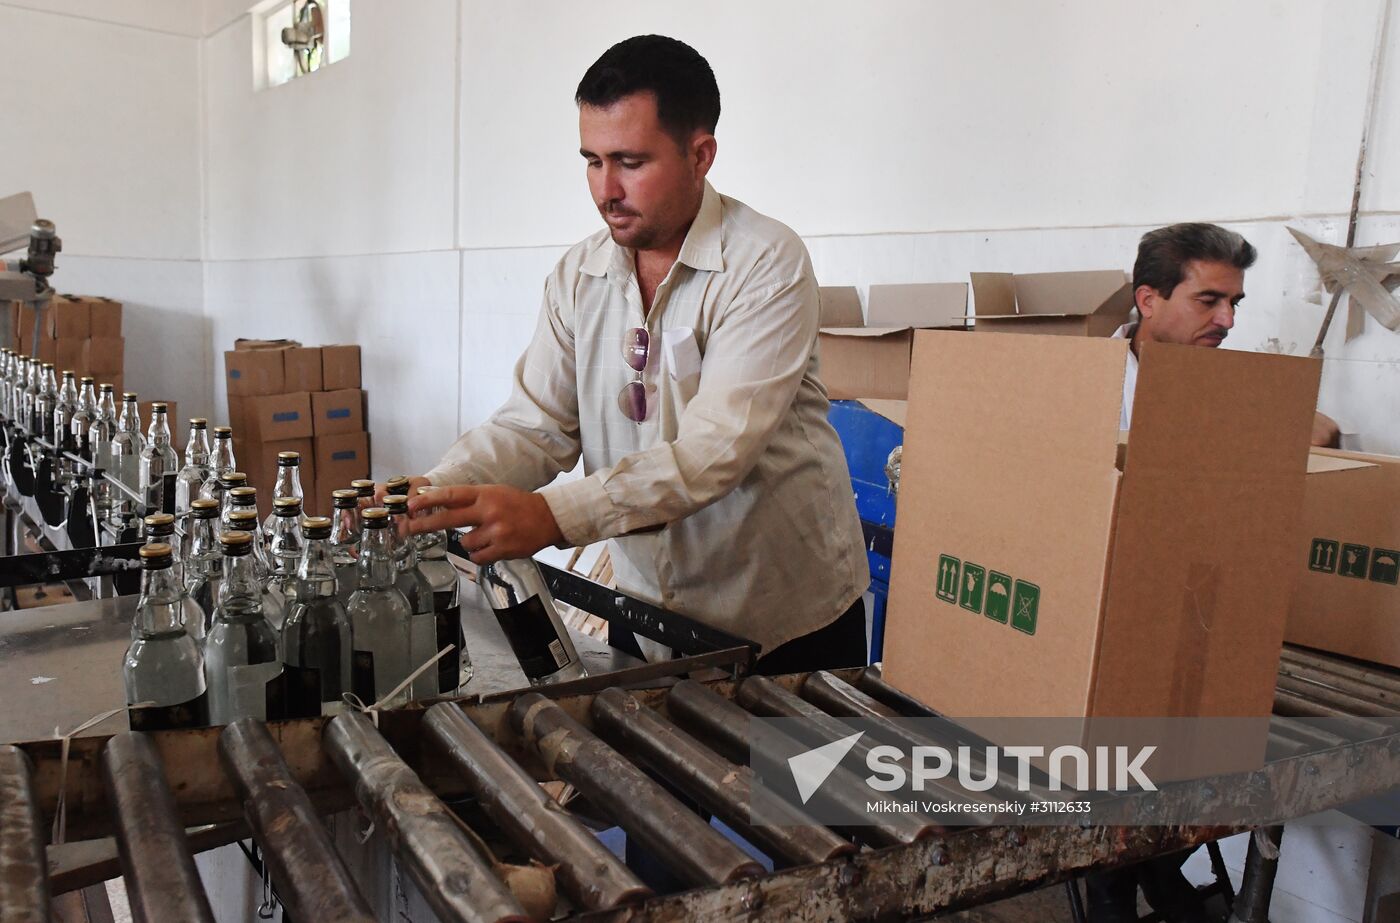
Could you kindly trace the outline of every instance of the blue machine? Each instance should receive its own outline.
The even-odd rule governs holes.
[[[833,401],[828,417],[840,437],[850,473],[857,510],[862,523],[872,580],[870,589],[874,599],[869,657],[873,663],[882,659],[884,629],[888,595],[895,513],[895,498],[885,471],[891,452],[904,442],[903,428],[856,401]]]

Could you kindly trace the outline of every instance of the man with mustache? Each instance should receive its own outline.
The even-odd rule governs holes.
[[[1256,250],[1241,235],[1209,223],[1181,223],[1147,232],[1140,241],[1133,274],[1134,295],[1140,321],[1120,327],[1113,337],[1131,339],[1120,426],[1127,430],[1131,420],[1140,346],[1145,341],[1219,347],[1232,329],[1237,306],[1244,297],[1244,273],[1256,261]],[[1325,415],[1316,412],[1311,444],[1336,447],[1340,436],[1337,423]]]
[[[794,231],[713,189],[706,178],[716,156],[720,96],[713,72],[701,54],[676,39],[636,36],[612,47],[588,69],[577,89],[580,147],[591,197],[606,227],[570,249],[547,278],[536,334],[516,367],[512,396],[489,420],[460,437],[437,466],[414,482],[443,488],[412,500],[411,509],[441,507],[441,512],[413,521],[416,531],[472,527],[462,543],[477,564],[530,556],[543,548],[608,541],[619,589],[761,645],[758,673],[862,665],[866,658],[863,594],[870,579],[848,471],[817,372],[818,287],[806,248]],[[582,458],[583,478],[556,481]],[[610,639],[616,646],[637,650],[630,634]]]
[[[1120,428],[1130,428],[1141,344],[1150,341],[1218,348],[1233,328],[1236,308],[1244,296],[1244,273],[1256,261],[1256,249],[1239,234],[1209,223],[1182,223],[1150,231],[1141,238],[1133,272],[1134,297],[1140,320],[1120,327],[1113,337],[1131,340],[1126,369]],[[1090,923],[1124,923],[1137,920],[1137,891],[1140,887],[1147,902],[1169,923],[1204,923],[1212,919],[1193,886],[1179,870],[1190,850],[1124,868],[1086,875],[1088,898],[1087,915]],[[1340,434],[1335,421],[1316,412],[1311,443],[1336,446]],[[1230,395],[1209,395],[1209,400],[1228,401]]]

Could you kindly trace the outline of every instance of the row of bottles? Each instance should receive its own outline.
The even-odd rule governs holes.
[[[407,497],[387,496],[385,507],[363,508],[373,497],[373,482],[336,492],[337,518],[302,517],[299,498],[277,498],[270,531],[264,540],[256,509],[256,491],[232,471],[219,481],[225,488],[221,500],[204,496],[192,502],[185,542],[175,549],[174,516],[156,513],[145,520],[147,543],[142,549],[143,585],[126,665],[129,704],[156,703],[133,712],[133,726],[152,727],[170,719],[170,708],[191,719],[224,723],[244,716],[291,717],[338,709],[345,691],[353,691],[367,704],[384,699],[447,643],[455,649],[389,699],[394,703],[456,692],[470,677],[452,564],[452,587],[438,590],[418,562],[419,537],[407,536]],[[171,678],[174,662],[205,677],[202,686],[188,674],[178,682]],[[187,642],[169,631],[172,618]],[[165,679],[145,677],[142,669],[159,672]],[[440,532],[431,542],[445,547],[446,537]],[[168,682],[167,693],[151,688]],[[205,689],[207,702],[193,701]]]

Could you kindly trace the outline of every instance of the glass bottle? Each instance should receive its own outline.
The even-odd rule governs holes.
[[[134,621],[135,635],[124,657],[123,671],[126,699],[129,706],[145,705],[128,713],[131,725],[134,730],[152,730],[203,726],[209,722],[203,659],[199,647],[186,631],[181,621],[181,589],[172,572],[173,556],[169,545],[157,543],[141,547],[142,585]]]
[[[78,447],[71,440],[72,421],[77,409],[78,393],[75,376],[71,370],[65,370],[54,403],[51,425],[56,456],[54,469],[56,483],[61,488],[72,483],[75,472],[73,464],[63,453],[76,452]]]
[[[172,444],[172,438],[167,419],[168,408],[165,402],[153,402],[147,443],[140,452],[140,490],[147,511],[165,510],[167,500],[174,506],[174,482],[178,475],[180,463]],[[173,495],[167,497],[167,490]]]
[[[257,488],[245,484],[230,489],[225,495],[222,514],[223,526],[225,530],[236,527],[230,526],[230,518],[235,511],[250,510],[257,515]],[[246,529],[254,533],[259,543],[254,552],[259,561],[265,562],[266,538],[260,521],[255,529]]]
[[[42,435],[42,427],[38,426],[37,407],[39,403],[39,396],[42,389],[42,367],[38,361],[31,358],[27,364],[27,373],[21,407],[23,415],[22,426],[32,436]]]
[[[141,456],[145,446],[140,429],[140,419],[136,393],[125,392],[116,431],[109,444],[110,473],[133,490],[139,490],[140,479],[139,472]],[[112,512],[115,519],[131,515],[135,506],[125,493],[114,493]]]
[[[12,350],[7,347],[0,350],[0,415],[7,423],[12,417],[10,405],[12,393]]]
[[[277,633],[263,612],[260,579],[253,556],[253,535],[240,530],[230,530],[221,536],[224,578],[211,627],[204,644],[205,674],[208,688],[211,724],[222,725],[247,716],[267,720],[267,685],[282,672]]]
[[[295,600],[284,621],[282,629],[283,667],[289,678],[288,689],[301,689],[314,684],[320,687],[321,714],[337,714],[343,707],[342,694],[351,689],[352,631],[348,611],[337,595],[335,567],[329,542],[332,528],[331,520],[324,517],[306,517],[300,523],[306,545],[297,566]],[[315,676],[298,676],[301,671]]]
[[[347,605],[358,584],[358,561],[361,536],[360,511],[358,505],[358,491],[352,488],[343,488],[332,491],[334,513],[329,543],[335,570],[338,596],[343,604]]]
[[[433,592],[432,585],[419,566],[416,544],[408,530],[407,496],[402,494],[389,494],[384,497],[384,507],[389,511],[391,540],[397,573],[396,584],[408,601],[412,615],[410,625],[410,669],[416,669],[437,652]],[[438,695],[437,666],[419,675],[413,685],[414,698],[425,698]],[[437,663],[450,659],[448,654]]]
[[[455,651],[438,661],[439,694],[452,694],[471,679],[473,671],[469,653],[466,647],[460,609],[460,581],[457,569],[448,558],[448,538],[446,530],[421,532],[415,536],[418,551],[420,568],[432,586],[436,629],[436,645],[439,650],[450,644],[454,645]],[[425,517],[437,512],[437,508],[425,507],[415,514],[415,518]],[[434,488],[425,486],[418,489],[418,496],[429,494]]]
[[[213,482],[210,489],[210,496],[220,502],[221,513],[231,507],[231,500],[230,493],[234,488],[247,486],[247,475],[240,471],[234,470],[219,473]]]
[[[214,444],[211,461],[215,480],[227,472],[237,471],[233,444],[232,429],[227,426],[219,426],[214,428]],[[207,489],[212,491],[218,481],[212,481]]]
[[[359,582],[348,607],[351,622],[354,650],[352,660],[352,689],[367,706],[386,696],[406,679],[412,668],[409,662],[409,628],[411,613],[408,601],[396,586],[397,570],[394,560],[387,510],[375,507],[364,511],[359,563]],[[387,705],[408,701],[410,691],[406,688],[397,693]]]
[[[294,498],[300,502],[305,500],[300,477],[300,453],[293,451],[278,452],[276,476],[273,491],[274,512],[267,517],[264,523],[264,530],[270,541],[276,515],[275,504],[278,499],[287,498]]]
[[[161,512],[149,515],[143,519],[142,524],[146,545],[167,544],[172,548],[172,563],[170,567],[174,579],[181,588],[182,596],[182,623],[188,632],[197,640],[203,638],[208,611],[186,592],[187,577],[183,560],[177,551],[177,538],[175,534],[175,518],[170,514]]]
[[[301,499],[293,497],[282,497],[275,500],[270,534],[267,559],[270,571],[269,587],[279,596],[284,614],[290,610],[291,601],[295,598],[295,580],[304,545],[300,522],[302,511]]]
[[[364,479],[356,479],[351,482],[351,487],[357,491],[359,510],[361,514],[367,509],[375,505],[374,500],[376,486],[374,480]]]
[[[257,536],[261,526],[256,508],[235,507],[226,516],[224,531],[246,531],[254,535],[254,543],[252,552],[254,563],[263,587],[263,609],[268,619],[274,627],[280,629],[285,613],[283,608],[281,594],[273,590],[270,569],[265,556],[265,551]]]
[[[208,482],[213,476],[208,438],[207,420],[203,418],[192,418],[184,457],[184,464],[176,478],[175,512],[181,524],[187,523],[192,501],[206,495]]]
[[[91,453],[90,434],[91,427],[98,417],[99,406],[93,377],[85,376],[80,379],[79,399],[70,424],[70,439],[76,453],[89,460],[93,458]]]
[[[39,384],[34,405],[34,414],[32,432],[49,444],[53,444],[53,413],[57,399],[58,384],[55,376],[54,365],[50,363],[41,363]]]
[[[527,678],[533,684],[545,684],[586,676],[572,641],[554,606],[552,597],[535,560],[527,558],[494,562],[479,569],[477,582],[486,601],[492,610]]]
[[[105,467],[110,472],[111,442],[117,431],[117,415],[113,396],[114,386],[104,382],[100,387],[96,415],[88,430],[87,441],[89,456],[94,462]],[[114,503],[113,490],[106,477],[93,480],[93,495],[95,508],[99,517],[105,520],[112,518]]]
[[[204,615],[198,627],[186,625],[200,640],[205,637],[210,626],[222,584],[223,556],[218,540],[219,503],[211,498],[201,498],[192,502],[189,524],[186,534],[187,547],[184,557],[185,586],[189,597]]]

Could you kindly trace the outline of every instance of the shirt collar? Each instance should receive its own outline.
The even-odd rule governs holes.
[[[723,271],[722,244],[722,202],[719,193],[706,180],[700,207],[678,254],[676,261],[698,271]],[[610,269],[617,269],[620,275],[634,272],[631,251],[616,245],[610,236],[606,236],[598,247],[588,255],[580,267],[580,272],[597,277],[608,275]]]

